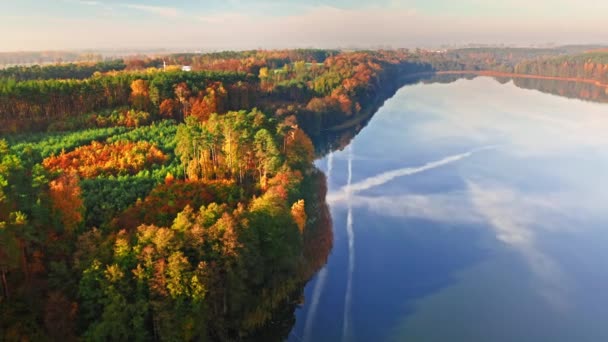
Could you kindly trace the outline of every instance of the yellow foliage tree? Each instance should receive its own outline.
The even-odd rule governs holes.
[[[307,217],[305,210],[305,201],[302,199],[293,204],[291,208],[291,214],[301,233],[303,233],[306,225]]]

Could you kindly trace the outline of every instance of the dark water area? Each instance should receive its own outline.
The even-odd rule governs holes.
[[[608,170],[608,105],[591,101],[583,96],[560,94],[555,83],[541,85],[481,77],[470,79],[429,80],[402,88],[368,121],[328,139],[332,152],[316,162],[327,178],[327,198],[333,222],[333,247],[326,264],[305,287],[303,301],[296,311],[295,325],[288,338],[294,341],[608,341],[608,257],[608,183],[603,180]],[[564,89],[580,89],[567,84]]]

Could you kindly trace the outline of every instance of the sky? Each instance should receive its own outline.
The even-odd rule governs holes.
[[[486,44],[531,45],[586,43],[608,43],[605,20],[608,16],[608,1],[600,0],[330,0],[198,0],[0,0],[0,51],[88,49],[144,49],[157,48],[203,50],[312,47],[324,48],[341,47],[434,47],[444,45]]]

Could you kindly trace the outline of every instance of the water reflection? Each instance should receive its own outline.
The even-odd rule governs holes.
[[[370,103],[366,105],[364,110],[360,113],[361,117],[342,128],[330,127],[324,129],[320,134],[310,136],[313,142],[315,147],[317,158],[322,158],[335,151],[340,151],[346,148],[351,142],[367,125],[374,116],[384,105],[386,100],[390,99],[395,93],[394,91],[385,94],[381,94],[375,103]],[[447,75],[436,76],[430,75],[417,75],[404,77],[400,82],[403,86],[416,84],[420,82],[438,82],[445,79]],[[449,78],[450,83],[461,77],[457,75]],[[315,133],[317,129],[307,129],[304,127],[305,131]]]
[[[418,103],[411,103],[407,105],[411,109],[424,112],[428,115],[426,123],[416,126],[418,131],[413,133],[422,138],[446,139],[459,138],[480,142],[497,140],[512,145],[512,152],[524,155],[536,154],[561,153],[565,149],[571,150],[592,147],[600,147],[608,144],[608,135],[604,134],[608,128],[605,105],[592,103],[584,104],[564,98],[527,95],[535,101],[526,101],[526,97],[520,89],[509,85],[501,86],[489,78],[480,78],[464,87],[437,87],[435,91],[438,98],[437,103],[431,108],[416,107]],[[458,103],[441,101],[448,96],[451,98],[458,97]],[[412,96],[415,101],[415,95],[423,88],[412,88]],[[494,93],[488,91],[498,92],[497,87],[501,87],[499,95],[489,96]],[[441,121],[432,119],[441,114]],[[519,102],[512,100],[523,97]]]
[[[516,78],[512,80],[516,86],[522,88],[536,90],[543,92],[573,99],[578,99],[596,102],[600,102],[604,103],[608,102],[608,89],[593,84],[576,82],[549,80],[527,79]]]
[[[521,193],[516,193],[513,189],[490,184],[483,184],[467,181],[466,190],[451,193],[426,195],[416,194],[393,196],[352,196],[354,194],[383,185],[397,178],[409,176],[454,163],[470,156],[475,152],[491,149],[485,148],[444,158],[438,161],[428,163],[419,167],[408,167],[379,174],[365,179],[355,184],[348,184],[342,188],[329,194],[328,201],[333,207],[348,206],[349,219],[347,225],[350,246],[352,230],[352,207],[365,208],[379,215],[388,215],[396,217],[416,218],[439,222],[479,224],[485,222],[495,231],[496,238],[519,251],[529,264],[531,268],[545,285],[540,291],[556,308],[565,309],[566,305],[565,291],[566,282],[561,275],[559,267],[551,258],[536,248],[534,231],[531,226],[547,217],[557,217],[564,206],[560,206],[555,198],[534,198]],[[353,269],[349,269],[349,279]],[[550,227],[555,229],[556,225]]]
[[[333,243],[332,221],[329,209],[325,200],[327,192],[325,175],[318,170],[312,170],[305,178],[303,182],[303,193],[306,206],[307,224],[304,230],[302,239],[303,247],[303,253],[300,258],[297,269],[287,279],[283,278],[270,284],[269,289],[259,294],[259,309],[254,314],[263,315],[265,323],[253,335],[245,337],[247,340],[264,341],[279,341],[295,337],[297,341],[301,340],[299,333],[292,331],[295,323],[295,314],[296,308],[302,301],[302,294],[304,286],[327,262]]]
[[[313,326],[322,293],[324,289],[327,277],[327,269],[322,265],[317,277],[312,294],[305,320],[305,325],[303,333],[303,341],[310,341],[310,337],[312,333]],[[333,152],[330,152],[327,158],[326,177],[327,188],[331,189],[331,177],[333,169]],[[323,194],[322,200],[325,200],[325,194]]]
[[[468,182],[468,188],[472,203],[477,212],[486,220],[490,228],[495,230],[496,238],[521,253],[532,271],[539,279],[541,285],[538,289],[541,295],[546,298],[550,305],[559,310],[566,310],[568,301],[567,294],[567,280],[558,264],[548,255],[539,249],[536,242],[536,235],[533,225],[543,220],[542,210],[552,206],[551,202],[542,200],[531,200],[516,193],[513,189],[499,186],[484,185]],[[556,212],[550,212],[547,216],[557,214]]]
[[[331,188],[327,198],[334,220],[336,242],[329,263],[304,291],[313,300],[298,310],[294,332],[315,341],[351,340],[474,341],[604,340],[608,335],[604,320],[608,312],[608,297],[597,292],[608,282],[603,241],[608,243],[606,206],[608,195],[600,180],[608,169],[608,119],[605,104],[571,100],[522,89],[525,85],[545,91],[556,88],[556,81],[497,80],[485,78],[425,80],[425,84],[402,88],[393,99],[387,102],[360,134],[343,132],[326,140],[331,146],[319,151],[335,151],[318,165],[330,175]],[[357,264],[350,267],[356,246]]]
[[[474,93],[464,93],[460,90],[461,99],[475,99],[484,94],[484,87],[494,80],[500,84],[512,84],[519,88],[538,91],[544,93],[556,95],[564,98],[558,103],[552,103],[551,98],[546,98],[544,104],[537,104],[546,108],[559,109],[561,113],[568,112],[576,116],[576,111],[572,112],[571,108],[576,108],[576,104],[566,100],[575,99],[601,103],[608,103],[608,88],[601,87],[593,84],[567,81],[522,78],[488,77],[480,77],[473,75],[428,75],[418,76],[406,79],[402,82],[404,86],[419,84],[449,84],[459,81],[477,79],[477,89],[466,89]],[[319,158],[326,156],[331,152],[343,150],[367,125],[377,111],[381,110],[385,102],[380,101],[367,110],[368,115],[356,125],[338,130],[329,129],[317,136],[312,136]],[[584,119],[575,116],[561,122],[557,121],[553,113],[549,111],[550,115],[538,115],[534,117],[541,125],[544,121],[561,124],[563,129],[576,129],[597,128],[596,132],[607,127],[595,127],[599,123],[606,125],[601,113],[585,113]],[[510,101],[511,97],[509,93],[497,103],[484,101],[489,106],[485,110],[495,113],[503,113],[502,108],[507,108],[512,104],[519,103],[522,110],[509,113],[528,116],[535,112],[537,108],[526,107],[530,104],[524,102]],[[437,106],[441,104],[441,97],[438,97],[436,102],[431,103],[435,110],[440,111],[445,109]],[[468,128],[457,121],[448,122],[456,129]],[[572,127],[572,119],[586,127]],[[468,130],[467,134],[476,134],[481,130]],[[508,87],[510,93],[518,93],[514,87]],[[589,133],[588,138],[605,137],[594,135]],[[465,112],[471,113],[465,107],[458,114]],[[501,101],[508,101],[507,106],[502,105]],[[551,103],[551,107],[546,107],[547,103]],[[458,89],[451,89],[448,91],[458,91]],[[470,118],[477,122],[478,118]],[[463,101],[459,106],[467,103]],[[474,100],[474,105],[479,105]],[[479,124],[485,123],[482,120]]]
[[[352,178],[352,155],[349,155],[349,183],[344,187],[338,191],[334,191],[328,196],[328,200],[330,203],[346,199],[350,205],[352,194],[368,190],[387,183],[396,178],[412,175],[430,170],[450,164],[472,156],[475,153],[484,150],[494,148],[492,147],[483,147],[459,154],[443,158],[443,159],[427,163],[418,167],[406,167],[395,170],[387,171],[380,174],[369,177],[352,185],[350,181]],[[349,152],[350,154],[353,148],[349,146]]]

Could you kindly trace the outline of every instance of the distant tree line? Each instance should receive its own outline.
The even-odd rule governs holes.
[[[64,51],[39,51],[35,52],[29,51],[21,51],[19,52],[0,52],[0,65],[13,65],[58,63],[75,62],[81,61],[86,62],[92,62],[101,61],[103,58],[99,53],[83,53]]]
[[[590,79],[598,81],[602,83],[608,84],[608,52],[596,52],[570,56],[564,56],[552,58],[543,58],[525,61],[517,64],[513,70],[517,73],[556,77]]]
[[[20,66],[16,66],[3,69],[0,69],[0,78],[9,78],[16,81],[39,80],[64,79],[84,79],[93,76],[96,72],[103,73],[110,71],[118,71],[126,69],[126,65],[122,59],[95,63],[74,63],[46,65]]]

